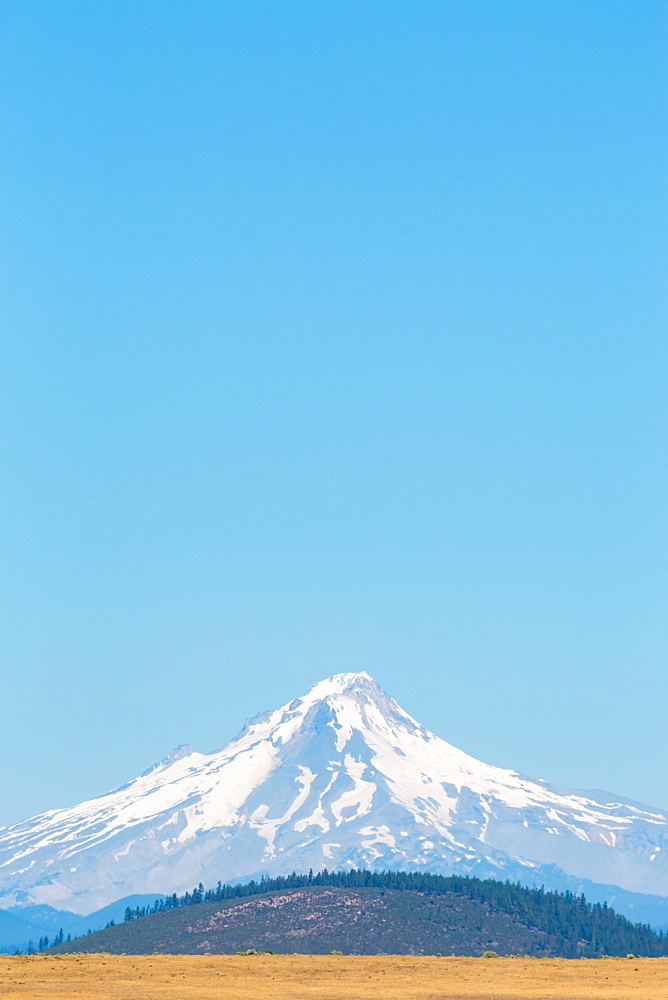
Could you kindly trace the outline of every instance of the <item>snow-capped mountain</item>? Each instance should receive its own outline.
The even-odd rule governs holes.
[[[629,893],[668,897],[668,813],[602,793],[566,791],[478,761],[421,727],[365,673],[339,674],[314,685],[303,697],[248,722],[238,737],[220,751],[203,755],[183,746],[139,777],[101,797],[68,809],[52,810],[0,831],[0,907],[43,904],[84,914],[131,894],[183,892],[201,881],[205,886],[250,876],[352,866],[468,873],[560,888],[584,889],[590,898],[597,898],[590,885],[620,887],[619,900]]]

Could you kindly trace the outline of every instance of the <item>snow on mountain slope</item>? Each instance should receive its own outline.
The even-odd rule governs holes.
[[[668,896],[668,813],[600,793],[565,791],[477,761],[421,727],[365,673],[335,675],[313,686],[301,699],[252,719],[229,745],[207,756],[182,747],[137,778],[110,793],[70,809],[53,810],[0,831],[0,906],[44,904],[85,914],[131,893],[183,892],[201,881],[206,885],[257,874],[347,866],[461,872],[563,886],[563,875],[622,888],[630,892]]]

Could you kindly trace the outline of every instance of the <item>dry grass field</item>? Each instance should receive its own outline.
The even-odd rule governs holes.
[[[531,998],[537,1000],[576,1000],[587,998],[663,1000],[668,997],[668,958],[578,960],[503,958],[490,959],[472,958],[389,956],[172,956],[115,956],[103,954],[57,956],[0,956],[0,997],[21,1000],[56,997],[64,1000],[131,1000],[146,998],[161,1000],[345,1000],[491,1000],[495,998]]]

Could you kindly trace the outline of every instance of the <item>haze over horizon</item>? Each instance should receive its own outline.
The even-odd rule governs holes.
[[[2,540],[0,752],[3,768],[0,826],[99,795],[139,773],[182,742],[206,752],[230,740],[246,718],[289,701],[331,673],[364,670],[425,727],[477,759],[570,788],[601,788],[653,806],[668,808],[666,625],[665,49],[666,7],[656,1],[562,4],[422,2],[199,2],[195,4],[1,0],[5,231]]]

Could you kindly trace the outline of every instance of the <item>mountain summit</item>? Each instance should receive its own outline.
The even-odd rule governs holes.
[[[312,686],[301,698],[251,719],[231,743],[208,756],[183,746],[124,786],[74,808],[50,811],[0,831],[0,907],[43,904],[84,914],[133,893],[182,892],[196,884],[323,868],[423,869],[435,873],[469,873],[561,888],[583,888],[594,899],[596,887],[619,887],[626,892],[668,896],[668,813],[601,793],[566,791],[478,761],[421,727],[366,673],[339,673]]]

